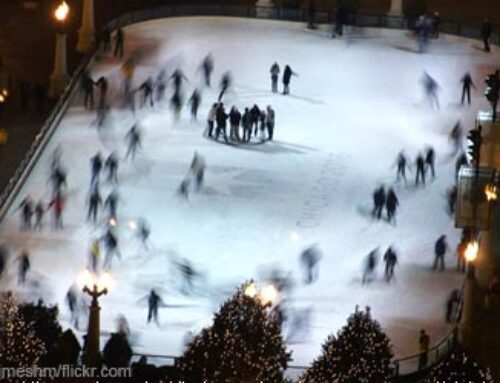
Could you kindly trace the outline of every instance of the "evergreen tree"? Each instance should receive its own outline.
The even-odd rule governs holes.
[[[286,349],[280,330],[278,319],[268,313],[269,306],[263,305],[257,298],[246,295],[243,287],[238,289],[235,295],[221,306],[219,312],[215,314],[213,325],[205,329],[191,341],[179,362],[180,373],[184,381],[196,382],[208,381],[221,383],[252,382],[280,383],[284,381],[283,374],[291,355]]]
[[[426,381],[427,383],[444,382],[449,382],[466,383],[473,382],[492,383],[494,382],[489,369],[482,370],[475,360],[470,357],[458,346],[455,350],[433,367]]]
[[[340,330],[336,336],[330,335],[322,346],[323,352],[301,378],[300,381],[306,383],[371,383],[376,382],[380,383],[389,382],[392,374],[391,367],[391,360],[393,356],[392,347],[388,338],[382,330],[378,322],[372,319],[368,306],[365,311],[359,311],[356,307],[356,312],[349,317],[347,325]]]
[[[41,357],[46,353],[44,343],[37,337],[33,328],[24,320],[14,299],[11,294],[6,294],[0,304],[1,327],[0,338],[0,366],[17,367],[23,367],[36,365]]]
[[[103,351],[103,360],[105,365],[109,367],[127,367],[130,365],[130,361],[132,357],[132,350],[129,343],[126,335],[122,333],[112,333],[109,339],[105,345]]]

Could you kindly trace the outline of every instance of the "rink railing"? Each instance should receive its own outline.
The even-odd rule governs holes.
[[[7,185],[0,195],[0,223],[4,219],[7,213],[27,178],[36,164],[43,151],[59,124],[66,111],[80,77],[84,70],[93,58],[93,53],[85,57],[77,68],[49,116],[45,121],[42,127],[34,139],[22,160],[9,180]]]
[[[284,7],[259,7],[247,5],[218,3],[216,4],[173,4],[148,8],[127,13],[109,21],[107,25],[111,30],[128,25],[155,19],[186,16],[227,16],[305,22],[309,20],[308,10],[304,8],[299,9]],[[398,16],[376,13],[358,13],[347,16],[346,26],[397,29],[413,29],[417,17]],[[459,22],[447,20],[440,20],[440,33],[448,34],[468,38],[481,39],[481,25],[471,25]],[[334,18],[334,14],[332,10],[317,9],[314,16],[314,22],[319,25],[330,24]],[[500,45],[500,26],[493,24],[490,42],[493,45]]]

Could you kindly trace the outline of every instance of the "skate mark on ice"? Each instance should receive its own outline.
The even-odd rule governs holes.
[[[322,166],[319,172],[319,176],[314,183],[310,191],[307,195],[303,203],[300,215],[296,225],[302,228],[314,228],[321,225],[324,217],[325,210],[330,207],[335,194],[338,190],[338,185],[342,176],[344,175],[346,168],[344,164],[347,158],[346,155],[330,153],[327,159]]]

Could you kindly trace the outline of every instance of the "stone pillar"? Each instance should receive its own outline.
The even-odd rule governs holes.
[[[257,0],[255,4],[256,8],[256,16],[264,18],[272,16],[275,6],[272,0]]]
[[[66,39],[67,35],[64,33],[57,33],[56,38],[55,61],[54,66],[54,70],[50,77],[50,81],[49,96],[55,98],[61,95],[65,88],[69,80],[69,77],[67,71],[67,62],[66,43]]]
[[[389,15],[399,16],[402,15],[402,0],[391,0],[391,6],[389,11]]]
[[[83,5],[82,20],[82,24],[79,30],[78,35],[77,51],[81,53],[86,53],[90,51],[94,45],[95,41],[94,11],[94,4],[93,0],[84,0]]]

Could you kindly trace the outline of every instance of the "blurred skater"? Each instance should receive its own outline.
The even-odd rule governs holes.
[[[18,267],[18,284],[19,284],[23,285],[26,281],[26,276],[31,267],[30,262],[29,253],[25,250],[23,250],[18,259],[19,264]]]
[[[194,177],[195,183],[195,190],[198,191],[200,190],[203,184],[204,178],[205,167],[206,167],[204,158],[195,151],[192,162],[191,161],[190,172],[191,176]]]
[[[94,239],[92,242],[89,257],[89,268],[93,273],[97,273],[98,271],[98,267],[101,257],[101,252],[100,248],[99,239]]]
[[[49,209],[51,207],[53,212],[54,228],[57,229],[63,229],[63,213],[65,206],[65,198],[62,193],[63,192],[57,192],[53,199],[52,199],[48,205]]]
[[[92,189],[92,190],[89,196],[88,203],[88,209],[87,220],[91,220],[93,224],[96,224],[97,220],[98,210],[101,205],[102,207],[102,199],[99,190],[99,188],[96,184]]]
[[[19,209],[21,210],[21,229],[26,230],[30,230],[32,227],[32,218],[34,213],[34,209],[33,205],[34,203],[31,197],[29,195],[23,199],[18,208]]]
[[[367,255],[365,262],[364,270],[362,279],[362,283],[363,285],[371,282],[374,278],[375,269],[377,265],[379,256],[378,257],[379,249],[378,247],[374,249]]]
[[[192,94],[188,101],[188,105],[189,103],[191,107],[191,114],[192,120],[197,120],[197,115],[199,106],[201,102],[201,97],[200,92],[196,89],[195,89]]]
[[[392,247],[389,247],[385,253],[383,259],[385,263],[385,273],[386,281],[389,283],[394,276],[394,269],[397,263],[397,255],[395,251],[394,251]]]
[[[406,171],[406,169],[410,170],[407,159],[403,151],[401,151],[398,155],[396,160],[397,174],[396,178],[396,182],[399,182],[402,178],[404,181],[405,185],[407,184]]]
[[[66,302],[71,315],[71,321],[76,329],[79,330],[79,304],[78,300],[79,296],[79,289],[74,283],[69,289],[66,295]]]
[[[104,164],[105,168],[107,172],[107,181],[112,183],[116,185],[118,182],[117,172],[118,168],[118,157],[116,151],[113,151],[107,158]]]
[[[374,207],[371,215],[379,219],[381,218],[383,208],[386,202],[386,194],[383,186],[378,187],[373,194],[373,197]]]
[[[214,67],[213,59],[211,54],[208,54],[204,59],[201,66],[202,68],[206,87],[210,87],[211,85],[211,75],[213,71]]]
[[[267,119],[266,123],[268,135],[268,140],[272,140],[273,138],[275,122],[275,112],[273,108],[269,105],[268,105],[266,109],[267,111]]]
[[[304,272],[305,277],[304,280],[306,284],[311,284],[317,280],[318,276],[318,263],[321,258],[321,253],[315,244],[305,249],[301,254],[300,259]]]
[[[103,269],[107,271],[111,269],[112,261],[115,254],[120,260],[121,258],[120,252],[118,246],[118,240],[115,234],[111,228],[108,228],[105,234],[99,239],[104,242],[105,252],[105,256],[104,260]]]
[[[117,212],[118,204],[120,200],[117,189],[113,189],[110,193],[105,200],[103,205],[104,209],[107,209],[108,213],[108,219],[116,221],[117,219]]]
[[[152,319],[153,320],[155,321],[157,325],[159,325],[158,312],[159,305],[163,303],[161,298],[156,292],[153,288],[148,297],[148,315],[147,322],[150,323]]]
[[[471,103],[471,88],[475,88],[472,78],[469,72],[468,72],[466,73],[465,73],[461,80],[462,88],[461,104],[463,105],[466,97],[467,97],[467,101],[469,106]]]
[[[94,186],[99,184],[100,176],[103,164],[103,162],[102,157],[100,152],[98,152],[90,159],[91,165],[91,173],[90,188],[94,187]]]
[[[232,107],[229,114],[230,128],[230,140],[239,142],[240,141],[239,128],[241,120],[241,114],[237,108],[236,106],[232,106]]]
[[[447,192],[447,197],[448,213],[452,216],[454,215],[456,206],[457,194],[458,190],[456,185],[453,185]]]
[[[208,136],[211,137],[212,137],[214,126],[214,122],[215,122],[218,105],[217,103],[214,103],[210,109],[208,114],[207,119]]]
[[[463,134],[463,129],[462,129],[460,120],[456,122],[456,123],[453,127],[449,135],[449,139],[451,142],[453,146],[453,150],[452,155],[454,155],[462,151]]]
[[[223,96],[227,90],[231,85],[232,81],[230,72],[225,72],[222,77],[221,79],[220,88],[221,89],[218,98],[218,100],[220,103],[223,97]]]
[[[139,130],[137,126],[137,124],[134,124],[130,130],[129,130],[125,136],[125,138],[128,142],[128,146],[127,149],[125,156],[125,160],[131,157],[132,160],[134,160],[136,155],[137,149],[141,147],[141,135]]]
[[[99,97],[98,108],[100,109],[104,109],[106,105],[107,96],[108,88],[108,83],[105,77],[101,76],[95,84],[98,87],[99,91]]]
[[[270,69],[271,78],[272,86],[272,91],[273,93],[277,93],[278,91],[278,80],[280,72],[280,68],[277,62],[274,62]]]
[[[140,91],[142,91],[142,96],[141,107],[145,106],[148,100],[149,100],[149,104],[152,108],[154,105],[153,93],[154,87],[153,79],[149,76],[148,78],[139,88]]]
[[[416,176],[415,185],[419,185],[420,181],[425,185],[425,163],[424,158],[420,152],[417,156],[415,163],[416,171]]]
[[[399,203],[398,199],[395,193],[393,188],[391,187],[388,191],[386,195],[386,205],[387,219],[389,223],[393,223],[396,224],[395,216],[397,207]]]
[[[438,96],[439,86],[435,79],[433,79],[426,71],[421,79],[422,83],[423,89],[428,101],[431,108],[439,109],[440,108]]]
[[[163,101],[165,95],[166,87],[166,82],[167,82],[166,78],[166,74],[164,70],[161,70],[158,75],[155,81],[156,97],[157,102],[159,102]]]
[[[283,86],[284,84],[283,93],[284,95],[288,95],[290,92],[289,87],[292,75],[297,76],[299,75],[293,71],[289,65],[286,65],[284,70],[283,73]]]
[[[425,173],[427,173],[427,170],[430,169],[431,175],[434,180],[435,178],[435,153],[433,148],[432,147],[428,147],[426,151],[425,162]]]

